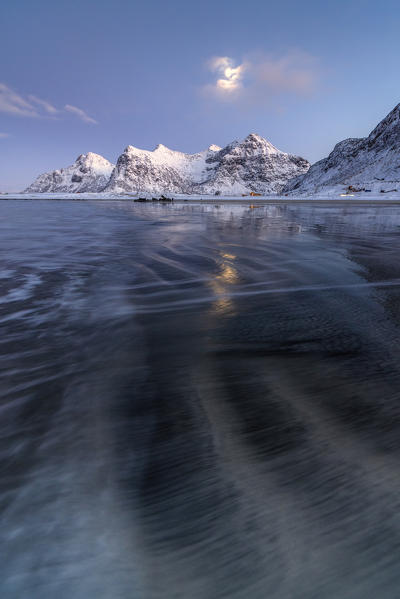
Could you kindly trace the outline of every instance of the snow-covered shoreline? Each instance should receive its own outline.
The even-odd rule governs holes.
[[[239,202],[243,204],[258,205],[262,203],[281,203],[304,202],[344,203],[361,204],[369,203],[380,204],[389,202],[395,204],[400,202],[400,191],[387,193],[373,192],[357,192],[353,194],[345,194],[342,185],[340,189],[329,189],[324,192],[301,194],[271,194],[254,197],[238,195],[190,195],[178,194],[171,196],[174,202],[189,202],[218,204],[223,203],[235,203]],[[146,194],[131,194],[99,193],[89,192],[87,193],[6,193],[0,194],[0,200],[44,200],[55,201],[60,200],[83,201],[128,201],[133,202],[145,199],[152,204],[153,196]],[[154,196],[154,201],[161,204],[169,202],[161,200],[158,196]]]

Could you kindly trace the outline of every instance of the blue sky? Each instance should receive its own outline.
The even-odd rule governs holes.
[[[400,100],[400,81],[398,73],[400,50],[400,4],[394,1],[338,0],[334,2],[281,0],[170,1],[100,0],[2,0],[0,11],[0,190],[21,190],[40,173],[71,164],[80,153],[94,151],[114,162],[127,144],[150,149],[159,143],[188,152],[196,152],[213,143],[222,145],[253,132],[259,133],[281,149],[304,156],[313,162],[325,156],[337,141],[347,137],[365,136]]]

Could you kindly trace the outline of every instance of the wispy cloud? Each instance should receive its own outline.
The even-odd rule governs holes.
[[[52,104],[33,95],[29,95],[28,98],[31,103],[35,104],[49,114],[54,115],[60,112],[59,111],[59,110],[55,108]]]
[[[0,132],[0,139],[4,139],[10,137],[10,134],[4,132]]]
[[[41,118],[59,117],[68,113],[72,113],[81,120],[86,123],[97,124],[96,120],[88,115],[85,111],[75,106],[67,104],[62,108],[58,109],[48,101],[40,98],[35,95],[31,94],[24,96],[16,92],[4,83],[0,83],[0,113],[5,113],[13,116],[35,118]]]
[[[0,83],[0,112],[1,112],[17,116],[28,117],[37,117],[38,115],[37,111],[34,106],[14,91],[4,83]]]
[[[64,106],[65,110],[74,114],[83,121],[87,123],[96,124],[98,124],[98,122],[87,114],[85,111],[77,107],[68,104]]]
[[[231,57],[215,57],[208,61],[207,65],[210,71],[219,75],[216,81],[205,86],[204,90],[208,95],[212,95],[220,100],[255,102],[266,102],[270,98],[285,94],[304,96],[312,94],[317,86],[319,75],[318,60],[304,51],[294,50],[279,56],[268,54],[258,54],[247,58],[238,64]]]

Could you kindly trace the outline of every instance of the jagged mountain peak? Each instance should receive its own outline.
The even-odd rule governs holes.
[[[262,145],[266,145],[270,146],[274,148],[274,147],[268,140],[256,133],[249,133],[251,134],[247,135],[241,143],[248,144]]]
[[[395,146],[397,147],[400,142],[400,104],[397,104],[393,110],[375,127],[366,140],[370,148],[377,145],[381,147],[385,146],[387,148]]]
[[[106,160],[105,158],[98,154],[90,151],[85,154],[80,154],[77,159],[77,161],[90,160],[98,159],[102,160]]]
[[[95,168],[99,166],[104,166],[107,168],[111,163],[106,159],[102,156],[96,153],[90,151],[85,154],[80,154],[74,163],[79,164],[83,164],[91,166]]]
[[[187,153],[177,150],[172,149],[165,145],[159,142],[153,150],[148,150],[140,149],[134,146],[130,145],[125,148],[124,153],[128,153],[142,155],[155,156],[163,158],[167,156],[187,158],[193,157],[192,158],[202,155],[206,153],[212,153],[219,152],[222,148],[212,143],[206,150],[193,154]]]
[[[305,172],[309,167],[309,163],[302,158],[281,152],[267,140],[252,132],[244,140],[236,140],[223,148],[211,144],[206,150],[193,154],[187,154],[170,149],[160,143],[153,151],[141,150],[129,146],[119,158],[106,189],[112,192],[184,193],[202,194],[229,193],[247,193],[251,191],[262,193],[272,193],[278,191],[290,178]]]
[[[387,114],[385,118],[380,121],[380,122],[373,130],[368,137],[375,136],[377,131],[379,131],[388,127],[396,126],[400,125],[400,102]]]
[[[285,186],[285,191],[294,191],[298,193],[315,193],[326,187],[338,185],[368,186],[372,188],[376,182],[387,180],[392,187],[395,182],[400,182],[400,104],[397,104],[391,112],[364,138],[350,138],[337,143],[328,157],[321,160],[312,166],[306,174],[291,181]]]
[[[129,192],[207,194],[221,193],[234,194],[255,191],[262,193],[272,193],[280,190],[287,180],[306,171],[310,164],[304,159],[281,152],[268,141],[255,133],[251,133],[244,140],[232,142],[223,148],[213,144],[206,149],[194,154],[189,154],[173,150],[162,144],[158,144],[153,150],[144,150],[128,145],[119,157],[115,167],[105,159],[97,154],[90,152],[79,156],[74,164],[67,168],[40,176],[27,191],[52,191],[56,192],[107,191],[115,193]]]
[[[132,145],[127,145],[129,146],[126,146],[123,152],[123,153],[127,153],[142,152],[146,151],[147,150],[143,150]]]
[[[40,175],[25,191],[33,193],[56,192],[76,193],[83,192],[98,192],[103,190],[109,181],[114,165],[100,155],[89,151],[87,154],[80,154],[71,166]]]
[[[175,150],[173,150],[164,145],[160,143],[153,150],[149,150],[141,149],[131,145],[127,146],[124,151],[124,154],[128,154],[145,157],[152,159],[163,160],[167,160],[171,157],[184,156],[182,152]]]
[[[248,134],[248,136],[244,139],[248,140],[261,141],[265,141],[265,139],[261,136],[258,134],[254,132],[252,132]]]
[[[266,155],[281,154],[285,153],[279,150],[269,141],[258,134],[254,133],[251,133],[241,140],[236,140],[227,146],[226,148],[233,150],[237,153],[244,151],[247,153],[262,154]]]
[[[164,145],[165,144],[160,143],[159,142],[153,151],[155,152],[158,151],[162,152],[166,151],[169,152],[173,152],[175,151],[171,149]]]

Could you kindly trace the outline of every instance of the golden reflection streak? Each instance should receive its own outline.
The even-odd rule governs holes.
[[[221,257],[225,260],[221,264],[221,269],[219,274],[209,281],[209,284],[212,290],[218,299],[212,304],[212,311],[219,313],[224,312],[232,312],[234,304],[230,298],[224,296],[229,292],[229,285],[233,285],[239,281],[239,277],[238,272],[232,263],[227,261],[232,261],[236,259],[236,255],[225,253],[221,253]]]
[[[236,257],[235,255],[226,253],[223,253],[222,256],[223,258],[228,259],[234,260]]]

